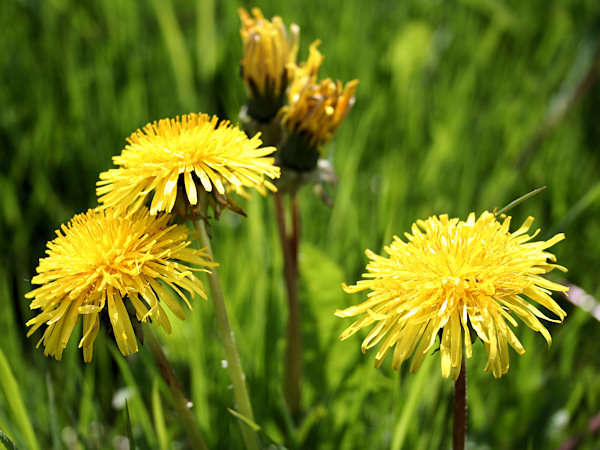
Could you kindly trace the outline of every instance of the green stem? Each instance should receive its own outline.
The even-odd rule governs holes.
[[[453,434],[453,450],[464,450],[466,441],[467,421],[467,404],[466,381],[466,363],[464,355],[463,356],[459,376],[455,382],[454,389],[454,411]]]
[[[211,272],[208,276],[215,312],[217,324],[224,349],[228,368],[233,388],[235,403],[239,413],[251,422],[255,422],[250,400],[246,386],[245,379],[233,331],[229,319],[221,286],[216,268],[211,268]],[[205,248],[208,255],[214,260],[211,242],[206,229],[206,225],[204,219],[200,218],[195,220],[195,225],[200,234],[199,239],[201,247]],[[251,449],[259,449],[258,439],[254,430],[242,421],[240,421],[240,425],[246,448]]]
[[[208,449],[207,445],[195,419],[189,407],[189,402],[183,394],[181,386],[178,381],[174,371],[165,354],[159,342],[150,326],[144,325],[144,342],[147,346],[158,367],[163,378],[168,388],[178,414],[185,429],[187,436],[192,448],[201,450]]]
[[[547,186],[543,186],[536,189],[522,196],[511,202],[498,211],[496,212],[496,216],[500,216],[506,213],[516,206],[534,196],[547,188]]]
[[[275,196],[278,227],[284,259],[284,276],[287,290],[288,314],[287,344],[285,358],[284,393],[288,407],[295,417],[300,411],[301,395],[301,380],[302,374],[301,355],[302,351],[300,325],[300,311],[298,297],[298,281],[299,277],[298,266],[298,259],[300,219],[296,195],[291,196],[291,207],[292,230],[288,233],[286,222],[285,208],[282,194],[277,193]]]

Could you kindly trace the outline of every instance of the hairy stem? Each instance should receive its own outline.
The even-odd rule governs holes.
[[[284,393],[288,407],[293,415],[297,414],[300,410],[301,394],[301,378],[302,374],[301,355],[300,311],[298,299],[298,281],[299,277],[298,266],[298,256],[300,225],[300,219],[297,198],[294,194],[290,199],[291,219],[291,231],[287,229],[284,200],[282,194],[275,194],[277,220],[284,260],[284,274],[287,292],[288,312],[287,344],[285,358]]]
[[[192,448],[204,450],[208,448],[196,421],[189,407],[189,401],[185,398],[180,384],[173,369],[164,352],[159,342],[150,326],[144,326],[144,341],[148,348],[159,369],[160,373],[168,388],[175,406],[177,412],[186,431],[187,436]]]
[[[250,400],[245,381],[245,376],[242,367],[233,331],[229,320],[224,297],[216,268],[213,267],[208,277],[214,306],[217,324],[224,349],[228,368],[232,384],[236,407],[242,416],[254,423],[254,417]],[[208,255],[214,260],[211,242],[207,232],[205,221],[201,218],[195,221],[195,225],[200,234],[199,239],[200,245],[205,248]],[[240,420],[240,425],[245,445],[247,449],[258,449],[258,439],[254,430],[247,424]]]

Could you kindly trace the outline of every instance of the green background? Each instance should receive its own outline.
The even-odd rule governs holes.
[[[600,293],[597,273],[600,250],[600,156],[599,97],[600,3],[595,0],[515,0],[299,1],[295,2],[131,1],[3,0],[0,9],[0,428],[22,448],[111,448],[127,436],[121,397],[128,398],[136,443],[142,448],[186,446],[181,427],[146,349],[125,360],[107,336],[98,338],[92,364],[84,364],[74,335],[61,363],[45,357],[35,346],[41,332],[26,340],[24,323],[33,315],[24,297],[46,244],[60,224],[95,204],[95,182],[134,130],[153,120],[199,110],[235,121],[245,96],[238,72],[242,51],[237,8],[259,6],[267,17],[277,14],[301,27],[300,59],[306,59],[309,43],[319,38],[325,59],[320,76],[343,80],[360,79],[355,106],[326,150],[340,177],[331,209],[319,202],[308,187],[302,191],[301,301],[303,321],[305,422],[295,430],[282,407],[281,384],[286,314],[282,269],[271,199],[258,196],[243,204],[249,216],[245,221],[226,213],[213,227],[214,244],[258,422],[272,439],[293,448],[446,448],[450,446],[452,382],[440,378],[439,353],[429,357],[417,375],[393,372],[387,360],[377,372],[373,367],[374,352],[360,355],[361,334],[342,343],[336,338],[352,321],[333,317],[334,310],[361,302],[365,296],[343,294],[339,284],[358,280],[366,265],[365,247],[378,252],[417,219],[443,213],[458,217],[500,206],[544,184],[548,189],[512,211],[515,226],[533,214],[543,239],[562,231],[568,237],[552,250],[569,270],[565,278],[596,298]],[[593,448],[600,435],[589,432],[589,421],[600,411],[599,324],[589,313],[557,298],[569,315],[562,325],[548,324],[555,341],[549,351],[543,339],[522,325],[515,331],[528,351],[521,358],[512,353],[511,370],[499,381],[483,371],[486,353],[479,342],[469,363],[469,447],[474,448],[549,448],[577,438],[584,448]],[[196,299],[193,313],[163,340],[212,448],[235,448],[242,445],[236,421],[224,408],[233,406],[211,304]],[[588,297],[589,308],[598,306],[593,297]]]

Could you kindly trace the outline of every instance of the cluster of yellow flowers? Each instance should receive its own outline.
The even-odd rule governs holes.
[[[123,355],[134,353],[138,348],[130,316],[134,315],[138,322],[153,321],[170,333],[171,325],[160,303],[166,305],[179,319],[185,319],[185,314],[175,297],[179,297],[192,309],[187,297],[197,294],[206,299],[205,288],[193,272],[217,265],[201,250],[191,248],[190,233],[185,225],[171,224],[171,212],[178,198],[192,208],[198,204],[201,193],[225,196],[230,189],[242,193],[244,187],[276,190],[268,180],[279,176],[280,169],[274,165],[273,147],[261,147],[260,135],[249,138],[237,127],[204,114],[190,114],[148,124],[127,138],[128,144],[120,155],[112,158],[117,167],[101,174],[97,190],[100,206],[74,218],[57,233],[57,238],[48,243],[47,257],[41,260],[32,283],[42,285],[25,296],[32,299],[31,308],[41,310],[40,314],[28,322],[30,335],[43,325],[47,325],[41,341],[45,347],[45,353],[60,359],[77,321],[83,317],[83,337],[80,342],[86,362],[91,361],[94,341],[99,331],[99,314],[108,313],[118,347]],[[150,211],[145,205],[151,196]]]
[[[276,16],[270,21],[266,20],[260,11],[254,8],[252,17],[243,9],[238,10],[242,21],[241,35],[244,45],[244,54],[241,65],[248,98],[247,114],[259,124],[248,128],[265,130],[274,122],[285,131],[283,138],[277,137],[277,163],[285,170],[304,172],[314,170],[323,146],[329,141],[348,113],[354,102],[357,80],[352,80],[344,86],[342,82],[329,79],[318,81],[318,71],[324,59],[317,47],[321,41],[315,41],[310,47],[308,60],[298,65],[296,61],[298,51],[299,29],[293,24],[288,35],[280,17]],[[284,97],[287,91],[287,105]]]
[[[193,274],[217,265],[202,251],[191,247],[189,228],[172,223],[170,214],[181,200],[192,214],[206,214],[207,196],[225,205],[230,192],[243,193],[245,188],[276,191],[272,181],[280,176],[282,170],[275,164],[274,147],[263,147],[259,133],[250,138],[236,126],[204,114],[191,114],[150,123],[130,136],[122,153],[112,159],[117,167],[101,174],[96,188],[100,206],[74,217],[48,245],[47,256],[41,260],[32,283],[41,286],[28,293],[32,309],[41,309],[40,314],[28,322],[29,334],[46,325],[42,339],[46,353],[60,359],[76,323],[83,319],[82,347],[85,361],[90,361],[102,314],[107,311],[119,349],[125,356],[138,350],[132,319],[142,322],[151,320],[170,332],[170,324],[162,305],[166,305],[179,319],[186,316],[176,297],[180,298],[192,309],[187,296],[206,296],[202,282]],[[397,369],[414,354],[410,371],[416,371],[439,334],[442,376],[457,379],[463,355],[472,356],[472,331],[484,344],[489,358],[486,368],[499,378],[509,369],[508,345],[521,355],[525,350],[509,326],[518,325],[511,312],[551,343],[550,335],[539,319],[551,320],[525,298],[548,309],[562,320],[566,314],[549,294],[568,289],[541,276],[554,269],[565,270],[547,249],[565,237],[561,233],[546,241],[532,241],[537,232],[528,235],[533,219],[529,218],[517,231],[509,232],[510,216],[500,222],[496,214],[485,211],[478,219],[472,213],[465,222],[442,214],[414,224],[406,242],[397,237],[385,250],[390,257],[380,256],[367,249],[368,271],[356,285],[343,287],[348,294],[370,289],[366,302],[335,312],[340,318],[364,314],[341,335],[342,340],[375,323],[363,342],[362,351],[381,344],[375,358],[377,368],[393,346],[393,368]],[[248,93],[250,113],[257,120],[278,120],[288,133],[301,137],[307,146],[320,150],[343,121],[353,103],[357,80],[345,84],[328,79],[318,82],[317,73],[324,59],[314,42],[306,63],[296,65],[299,30],[294,24],[288,33],[279,16],[268,22],[256,8],[251,15],[240,9],[244,55],[241,63],[243,79]]]
[[[194,113],[171,119],[164,119],[148,124],[130,136],[121,154],[112,158],[116,167],[101,174],[97,185],[98,207],[75,217],[57,233],[57,238],[48,243],[47,257],[41,260],[32,282],[41,286],[28,293],[32,309],[41,309],[40,314],[28,322],[31,333],[46,324],[42,340],[48,354],[60,358],[77,321],[83,317],[83,337],[80,342],[86,362],[91,359],[93,343],[99,329],[99,315],[107,309],[119,348],[124,355],[138,351],[130,316],[134,315],[140,321],[154,321],[168,330],[170,326],[159,302],[159,298],[180,318],[186,317],[166,285],[188,303],[187,294],[205,296],[203,286],[194,275],[190,263],[203,269],[214,265],[203,252],[190,247],[189,230],[183,225],[171,225],[170,213],[191,214],[206,218],[211,207],[217,217],[223,207],[241,211],[230,197],[231,193],[245,194],[245,188],[254,188],[263,193],[277,190],[271,181],[279,177],[282,170],[275,164],[274,147],[262,145],[260,132],[250,138],[236,126],[207,115]],[[279,113],[299,132],[313,133],[313,142],[328,140],[350,105],[354,89],[343,94],[325,86],[334,83],[329,80],[320,87],[315,84],[317,67],[309,78],[304,78],[305,66],[297,67],[299,28],[293,24],[288,33],[280,17],[266,20],[258,9],[253,9],[252,16],[244,10],[239,11],[242,22],[241,33],[245,54],[241,62],[242,75],[249,97],[250,113],[260,120],[270,120]],[[295,86],[304,82],[306,95],[296,96],[299,87],[291,88],[290,97],[291,111],[280,112],[291,79]],[[314,96],[328,96],[320,111]],[[303,113],[307,126],[298,126]]]

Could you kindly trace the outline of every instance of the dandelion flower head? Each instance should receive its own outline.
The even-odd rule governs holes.
[[[442,376],[456,379],[460,371],[463,349],[467,358],[472,356],[471,328],[484,343],[488,358],[485,370],[491,370],[495,377],[501,377],[509,368],[508,345],[521,355],[526,352],[508,324],[517,326],[516,316],[532,329],[541,333],[550,346],[551,336],[539,319],[554,321],[541,312],[533,302],[546,308],[561,320],[567,315],[550,296],[551,291],[567,291],[566,287],[548,280],[541,275],[554,269],[567,270],[555,263],[557,258],[546,249],[565,238],[563,234],[558,234],[546,241],[532,241],[538,233],[528,234],[534,218],[529,217],[517,231],[509,232],[510,216],[500,223],[492,213],[485,211],[477,220],[473,212],[465,222],[443,215],[417,221],[412,227],[412,234],[405,233],[407,243],[397,237],[385,250],[390,257],[380,256],[367,249],[369,261],[364,279],[351,286],[342,286],[347,293],[354,293],[369,289],[368,299],[363,303],[335,313],[340,317],[362,316],[341,335],[342,341],[365,327],[375,324],[362,343],[362,352],[380,343],[374,363],[379,367],[389,350],[394,346],[392,367],[397,370],[413,354],[411,372],[418,370],[424,358],[435,342],[437,334],[441,333],[440,348]]]
[[[210,117],[205,114],[189,114],[173,119],[164,119],[148,124],[141,130],[137,130],[127,139],[128,144],[119,156],[113,157],[113,162],[119,167],[100,174],[100,180],[97,184],[97,194],[103,207],[113,207],[121,211],[128,209],[134,211],[140,208],[153,192],[150,208],[151,215],[162,211],[171,212],[175,204],[179,186],[185,189],[185,197],[191,205],[197,205],[199,196],[198,189],[223,195],[228,188],[244,194],[244,187],[253,187],[264,193],[265,187],[273,191],[277,188],[265,178],[278,178],[281,169],[273,165],[274,158],[267,156],[274,152],[275,147],[261,147],[262,143],[258,134],[249,139],[245,133],[227,121],[218,122],[217,116]]]
[[[328,78],[317,83],[317,73],[323,61],[323,57],[316,47],[321,43],[317,41],[310,46],[308,59],[303,65],[296,67],[293,80],[288,93],[288,105],[281,109],[282,126],[290,132],[305,135],[308,139],[309,145],[320,148],[330,140],[347,115],[355,100],[355,92],[359,80],[352,80],[344,86],[341,81],[334,81]]]
[[[299,32],[299,26],[292,24],[288,33],[282,20],[279,16],[274,16],[271,21],[267,20],[258,8],[252,8],[252,17],[244,8],[238,10],[242,24],[240,32],[242,38],[244,50],[241,62],[241,74],[249,97],[256,100],[256,104],[252,104],[251,112],[260,116],[258,118],[266,120],[276,114],[282,103],[290,76],[291,68],[295,64],[298,50]]]
[[[82,317],[83,335],[78,347],[83,347],[84,360],[88,362],[92,359],[93,345],[99,331],[101,316],[108,315],[117,345],[123,356],[136,352],[138,348],[128,309],[134,312],[138,321],[153,321],[170,333],[172,327],[162,306],[167,306],[179,319],[185,319],[185,312],[175,297],[179,297],[191,308],[187,297],[197,294],[206,299],[202,283],[192,272],[214,265],[204,252],[189,247],[188,228],[184,225],[168,225],[169,215],[151,216],[145,207],[127,217],[112,210],[91,210],[75,216],[67,225],[56,231],[57,237],[47,244],[47,257],[41,259],[32,283],[40,286],[26,294],[26,298],[31,299],[31,309],[40,309],[39,314],[27,323],[29,336],[43,325],[47,325],[39,344],[44,343],[45,354],[60,359],[76,324]],[[192,268],[189,263],[200,267]],[[171,294],[169,287],[177,294]]]

